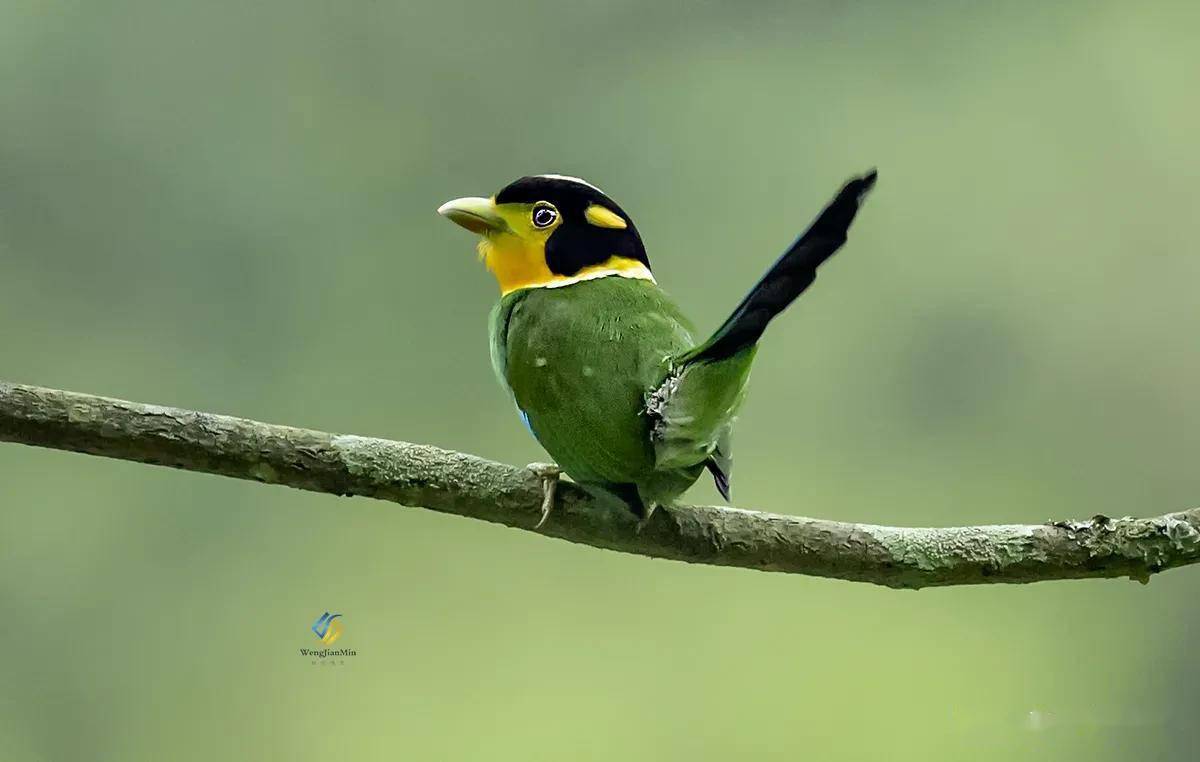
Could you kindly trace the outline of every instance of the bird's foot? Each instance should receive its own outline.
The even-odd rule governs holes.
[[[642,531],[649,522],[651,518],[658,506],[658,504],[654,502],[643,504],[644,513],[639,518],[635,532],[640,535]]]
[[[543,491],[543,499],[541,509],[541,518],[534,528],[539,529],[544,525],[548,518],[554,503],[561,471],[557,465],[545,463],[531,463],[525,467],[540,478]]]

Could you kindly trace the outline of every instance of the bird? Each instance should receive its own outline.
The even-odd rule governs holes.
[[[605,192],[579,177],[551,174],[523,176],[489,197],[459,197],[440,206],[437,213],[478,236],[478,254],[499,285],[500,296],[489,317],[490,352],[494,372],[515,403],[521,421],[555,462],[528,466],[542,479],[543,497],[539,529],[550,517],[560,473],[564,472],[593,497],[633,512],[642,528],[658,506],[671,504],[707,470],[723,499],[730,501],[732,469],[731,431],[745,395],[752,363],[766,326],[814,281],[817,269],[845,243],[849,227],[878,177],[875,169],[849,179],[827,206],[765,273],[710,336],[697,343],[693,325],[657,283],[643,241],[631,217]]]

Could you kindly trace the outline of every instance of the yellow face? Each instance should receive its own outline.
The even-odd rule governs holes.
[[[484,231],[477,247],[480,257],[496,278],[503,294],[522,288],[548,285],[562,277],[551,272],[546,262],[546,242],[557,227],[562,224],[562,219],[554,206],[546,202],[535,204],[496,204],[489,199],[495,214],[504,224],[501,228]]]
[[[482,236],[478,246],[479,254],[498,282],[502,295],[526,288],[553,288],[608,275],[654,280],[643,261],[607,253],[568,273],[556,272],[551,268],[547,254],[547,245],[550,239],[567,221],[563,212],[551,201],[497,203],[495,198],[470,197],[453,200],[439,208],[438,212],[457,224]],[[626,230],[627,224],[624,218],[600,204],[589,204],[578,220],[569,221],[575,226],[613,233]]]

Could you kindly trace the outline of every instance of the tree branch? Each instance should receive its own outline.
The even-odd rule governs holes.
[[[867,582],[899,588],[989,583],[1016,583],[1075,578],[1128,577],[1145,582],[1153,572],[1200,562],[1200,508],[1145,519],[1096,517],[1078,522],[948,528],[899,528],[838,522],[709,506],[661,507],[640,532],[632,515],[596,502],[574,484],[562,483],[552,517],[537,532],[573,542],[645,556]],[[542,494],[540,480],[531,472],[465,454],[423,445],[280,426],[244,419],[0,382],[0,440],[154,464],[340,495],[371,497],[536,531]]]

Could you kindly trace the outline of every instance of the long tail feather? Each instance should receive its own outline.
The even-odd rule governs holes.
[[[708,341],[682,359],[687,363],[722,360],[757,342],[770,321],[794,301],[816,278],[816,269],[845,243],[848,229],[867,194],[875,184],[877,172],[873,169],[864,175],[851,179],[809,227],[773,265]]]

